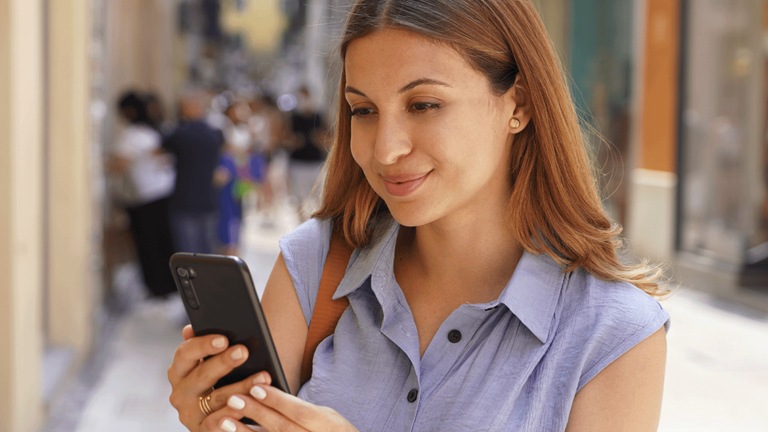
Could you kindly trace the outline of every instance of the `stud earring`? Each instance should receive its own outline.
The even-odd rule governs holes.
[[[519,119],[512,117],[509,123],[510,128],[512,129],[516,129],[520,127],[520,123],[521,124]]]

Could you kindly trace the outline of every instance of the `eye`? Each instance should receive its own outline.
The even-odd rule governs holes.
[[[410,109],[411,111],[419,114],[428,112],[429,111],[440,109],[440,105],[436,103],[422,102],[416,102],[410,105]]]
[[[373,109],[369,108],[353,108],[351,111],[351,117],[361,119],[365,118],[374,114],[375,112]]]

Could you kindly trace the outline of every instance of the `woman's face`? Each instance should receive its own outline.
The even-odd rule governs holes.
[[[345,59],[346,85],[345,94],[352,111],[351,128],[351,152],[375,192],[385,201],[396,220],[405,226],[419,226],[450,218],[475,220],[480,212],[502,211],[510,194],[509,159],[511,141],[510,120],[515,110],[514,91],[498,97],[493,94],[486,78],[470,66],[459,53],[450,47],[407,31],[391,29],[384,29],[350,42]]]

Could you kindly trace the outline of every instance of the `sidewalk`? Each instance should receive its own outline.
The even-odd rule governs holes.
[[[765,314],[739,306],[722,302],[708,295],[687,289],[682,289],[663,304],[672,316],[672,323],[668,338],[668,359],[664,401],[660,431],[669,432],[707,432],[723,431],[746,432],[768,431],[768,319]]]
[[[717,301],[706,295],[692,290],[682,289],[663,303],[672,316],[672,324],[668,338],[668,361],[666,386],[660,431],[665,432],[749,432],[768,431],[768,325],[768,316],[748,309]],[[119,320],[104,351],[103,365],[92,372],[99,374],[94,387],[85,391],[80,410],[73,406],[64,413],[57,413],[56,423],[45,427],[45,431],[89,432],[184,431],[168,401],[170,389],[166,379],[166,370],[176,346],[180,340],[180,325],[169,322],[163,317],[138,307],[130,311]],[[265,227],[256,215],[247,221],[242,257],[250,266],[258,290],[262,290],[278,252],[277,239],[298,222],[294,219],[287,219],[279,226]]]

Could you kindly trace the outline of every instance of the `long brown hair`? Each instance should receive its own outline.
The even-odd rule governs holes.
[[[631,265],[622,263],[619,257],[621,228],[611,222],[601,204],[578,119],[562,67],[539,15],[529,0],[358,0],[350,12],[340,48],[343,63],[349,42],[385,27],[407,30],[431,38],[454,48],[476,69],[488,78],[492,91],[499,95],[504,94],[514,83],[518,74],[526,89],[532,121],[516,136],[510,161],[511,191],[506,217],[517,239],[528,252],[548,255],[569,271],[582,267],[601,279],[629,281],[653,296],[667,293],[657,284],[662,270],[645,264]],[[367,182],[362,170],[353,160],[350,148],[350,110],[345,100],[346,77],[342,67],[339,91],[338,120],[334,145],[329,158],[321,208],[314,215],[318,217],[334,219],[349,243],[357,248],[371,241],[370,219],[384,204]]]

